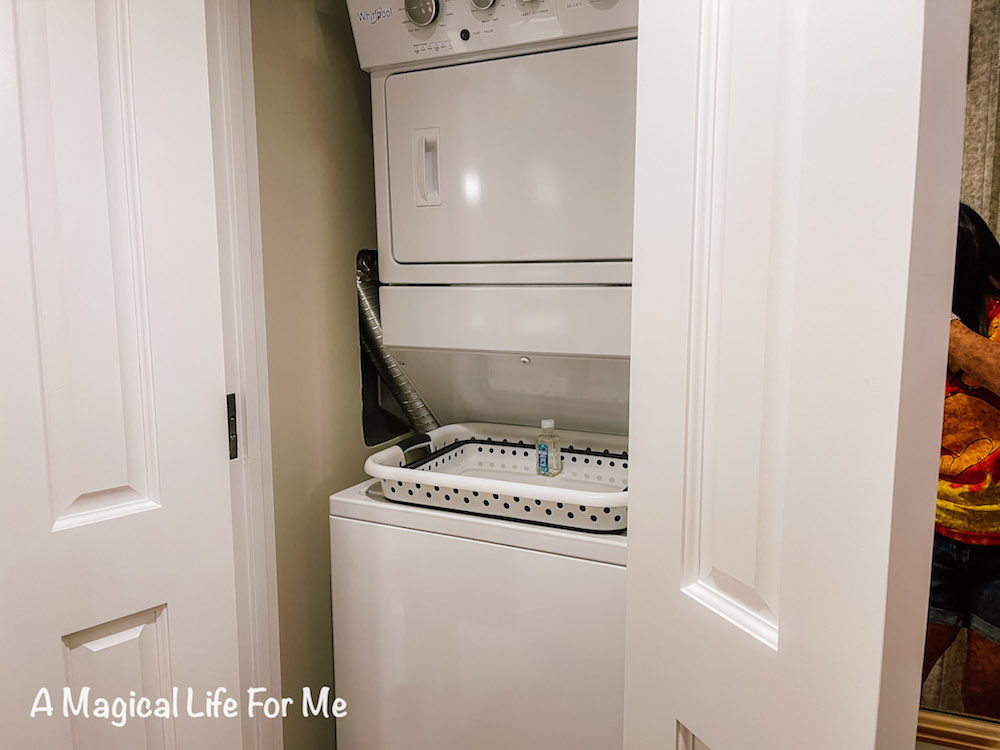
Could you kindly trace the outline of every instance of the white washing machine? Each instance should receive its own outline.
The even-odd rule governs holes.
[[[330,497],[335,682],[337,694],[348,701],[348,714],[336,724],[339,750],[555,750],[612,750],[622,744],[626,536],[598,535],[396,504],[384,500],[376,482],[367,481]]]
[[[637,0],[401,0],[386,6],[372,0],[348,0],[361,66],[371,72],[382,340],[442,424],[475,422],[530,426],[552,417],[561,429],[615,436],[622,445],[627,431],[634,149]],[[520,493],[509,484],[481,495],[485,473],[469,484],[469,509],[477,502],[476,515],[387,501],[374,481],[333,494],[330,501],[335,689],[348,703],[348,714],[336,724],[339,750],[614,750],[622,745],[626,537],[482,516]],[[545,499],[520,505],[525,518],[574,515],[548,490]],[[429,488],[400,483],[396,490],[410,503]],[[433,486],[425,495],[446,504],[451,493]],[[604,508],[584,517],[597,524]]]

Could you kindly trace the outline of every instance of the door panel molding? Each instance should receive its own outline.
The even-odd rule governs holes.
[[[25,151],[34,168],[27,172],[35,305],[38,326],[53,530],[67,529],[159,507],[158,471],[139,175],[131,61],[131,36],[128,0],[101,0],[93,5],[18,2],[15,20],[18,34]]]
[[[66,672],[66,685],[71,691],[71,700],[76,704],[85,696],[91,707],[95,698],[129,697],[131,691],[152,701],[161,698],[170,699],[173,685],[170,668],[170,642],[167,618],[167,604],[64,636]],[[125,747],[150,750],[173,750],[177,747],[173,718],[154,718],[141,721],[121,721],[122,726],[112,726],[108,723],[75,715],[70,718],[74,747]]]
[[[804,31],[804,13],[782,16],[783,6],[772,2],[752,9],[731,0],[702,1],[692,259],[683,561],[684,593],[772,648],[778,648],[780,529],[785,493],[781,470],[786,447],[795,252],[794,235],[800,151],[804,61],[799,48]]]

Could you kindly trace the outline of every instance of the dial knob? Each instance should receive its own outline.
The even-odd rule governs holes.
[[[470,0],[472,7],[479,10],[484,10],[488,9],[494,5],[495,0]]]
[[[405,12],[408,18],[416,25],[422,27],[427,26],[436,20],[439,12],[439,0],[405,0]]]

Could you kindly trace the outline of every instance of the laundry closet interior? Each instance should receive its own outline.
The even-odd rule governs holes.
[[[637,4],[634,0],[448,0],[382,4],[351,0],[289,14],[279,2],[251,4],[272,429],[282,662],[302,674],[282,676],[308,685],[332,674],[337,695],[349,696],[353,718],[337,729],[340,748],[406,747],[457,747],[475,732],[500,746],[606,748],[619,743],[622,734],[627,523],[629,347],[634,165]],[[562,472],[540,476],[535,440],[550,418],[560,439]],[[286,720],[286,744],[327,731],[314,722]],[[322,634],[330,632],[330,595],[321,564],[332,571],[332,653],[323,665]],[[288,61],[284,34],[300,37],[301,56]],[[282,251],[267,253],[280,235]]]

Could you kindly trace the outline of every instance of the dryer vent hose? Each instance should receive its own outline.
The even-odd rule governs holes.
[[[377,256],[374,251],[363,251],[358,254],[356,280],[362,345],[374,364],[377,372],[397,401],[414,430],[426,434],[440,425],[414,385],[393,355],[384,344],[378,302]]]

